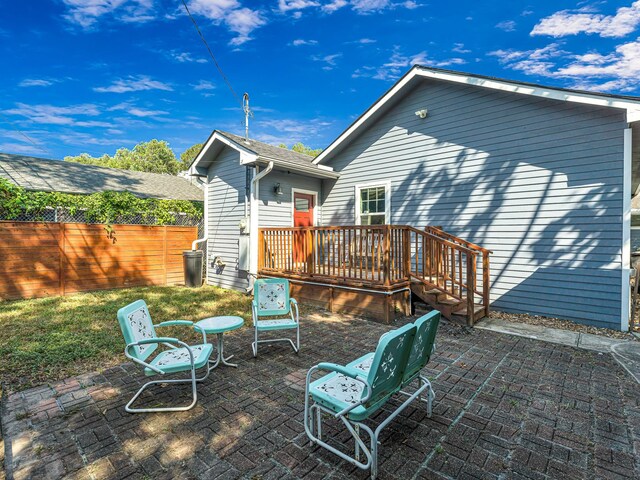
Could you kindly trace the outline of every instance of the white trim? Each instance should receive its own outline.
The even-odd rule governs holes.
[[[630,313],[630,273],[631,269],[630,260],[631,200],[631,193],[632,151],[632,129],[627,127],[624,131],[624,148],[623,152],[624,164],[622,180],[623,184],[622,231],[622,251],[621,286],[622,290],[621,301],[621,331],[629,331]]]
[[[313,226],[318,226],[318,207],[319,209],[318,200],[319,196],[317,191],[308,190],[304,189],[296,188],[291,188],[291,226],[294,227],[294,207],[295,209],[294,201],[294,197],[295,193],[299,193],[308,195],[312,195],[314,198],[313,223]]]
[[[440,71],[418,66],[415,66],[335,140],[319,155],[314,159],[313,163],[320,163],[326,158],[344,141],[367,122],[377,112],[401,90],[416,77],[421,77],[469,85],[503,91],[563,101],[606,107],[619,108],[627,111],[627,122],[632,122],[640,119],[640,101],[622,99],[594,94],[558,90],[553,88],[519,84],[503,80],[484,78],[462,73]]]
[[[385,224],[391,224],[391,184],[390,180],[385,182],[371,182],[354,185],[354,191],[355,199],[354,203],[355,213],[355,225],[361,225],[360,198],[360,191],[364,189],[380,187],[385,187]]]
[[[245,164],[257,160],[258,156],[250,150],[230,140],[223,135],[216,131],[215,130],[203,147],[189,169],[189,173],[194,173],[198,165],[203,159],[206,153],[215,141],[219,141],[223,143],[227,146],[240,152],[240,163]]]

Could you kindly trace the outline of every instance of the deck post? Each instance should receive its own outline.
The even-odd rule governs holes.
[[[402,238],[402,251],[403,259],[402,257],[403,272],[405,279],[408,280],[410,279],[411,267],[411,244],[410,246],[411,238],[411,233],[409,229],[405,227],[402,231],[403,235]]]
[[[390,286],[391,282],[390,281],[390,262],[391,228],[388,224],[384,226],[383,249],[383,282],[385,286]]]
[[[475,304],[474,300],[476,283],[476,258],[475,253],[467,252],[467,290],[466,294],[467,312],[467,322],[469,326],[473,326],[475,319]]]
[[[485,317],[489,317],[490,305],[490,271],[489,256],[489,252],[484,249],[482,253],[483,271],[483,297],[484,313]]]
[[[305,226],[304,230],[305,238],[305,242],[306,264],[307,274],[311,275],[315,274],[315,264],[314,259],[315,251],[314,253],[313,230],[310,228],[306,228]]]

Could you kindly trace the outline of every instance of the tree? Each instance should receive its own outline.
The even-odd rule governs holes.
[[[307,146],[300,142],[296,142],[292,147],[291,150],[300,153],[313,157],[318,156],[322,151],[322,149],[312,149],[311,147]],[[287,147],[284,143],[280,143],[278,147],[287,149]]]
[[[101,157],[92,157],[85,153],[78,156],[68,156],[63,159],[66,161],[122,169],[128,170],[170,174],[175,176],[182,168],[182,163],[178,161],[174,153],[167,142],[154,139],[147,142],[142,142],[138,144],[131,150],[124,148],[118,149],[113,157],[106,154]]]
[[[186,149],[180,156],[180,160],[182,165],[182,169],[184,170],[188,169],[191,164],[195,159],[198,154],[202,148],[204,144],[202,143],[197,143]]]

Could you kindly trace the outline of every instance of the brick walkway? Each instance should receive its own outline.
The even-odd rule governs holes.
[[[309,446],[302,427],[303,397],[301,382],[307,368],[322,360],[344,363],[374,348],[380,335],[391,328],[359,319],[337,319],[317,314],[304,321],[301,353],[298,357],[283,345],[264,349],[258,361],[252,360],[249,343],[252,332],[247,328],[226,337],[227,352],[235,354],[239,369],[219,368],[199,389],[199,402],[192,411],[176,414],[126,414],[123,406],[144,379],[132,364],[11,395],[5,402],[2,415],[7,471],[15,478],[230,478],[274,479],[285,478],[367,478],[365,474],[322,449]],[[437,395],[433,418],[427,418],[423,403],[406,409],[390,426],[382,439],[380,479],[441,478],[577,478],[640,478],[640,388],[611,356],[479,330],[469,332],[444,324],[438,335],[438,350],[428,369]],[[184,386],[161,388],[148,401],[161,403],[175,396],[186,399]]]

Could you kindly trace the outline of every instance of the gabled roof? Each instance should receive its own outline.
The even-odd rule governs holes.
[[[353,138],[385,112],[387,108],[400,98],[420,80],[426,78],[521,94],[546,98],[550,99],[626,110],[628,123],[640,121],[640,97],[627,96],[545,86],[532,83],[508,80],[499,78],[430,67],[415,65],[359,117],[318,156],[313,161],[317,164],[329,158],[343,148],[347,140]]]
[[[203,201],[203,191],[183,178],[166,174],[160,174],[125,170],[19,155],[0,153],[0,176],[23,188],[33,191],[43,191],[82,194],[90,194],[106,191],[127,191],[139,197],[197,201]]]
[[[194,171],[199,167],[207,167],[218,152],[216,146],[220,148],[227,146],[240,152],[240,163],[245,165],[252,164],[265,164],[271,162],[277,167],[312,176],[318,178],[338,178],[339,174],[328,167],[314,164],[313,157],[252,139],[246,140],[241,136],[218,130],[214,130],[191,165],[190,171]]]

